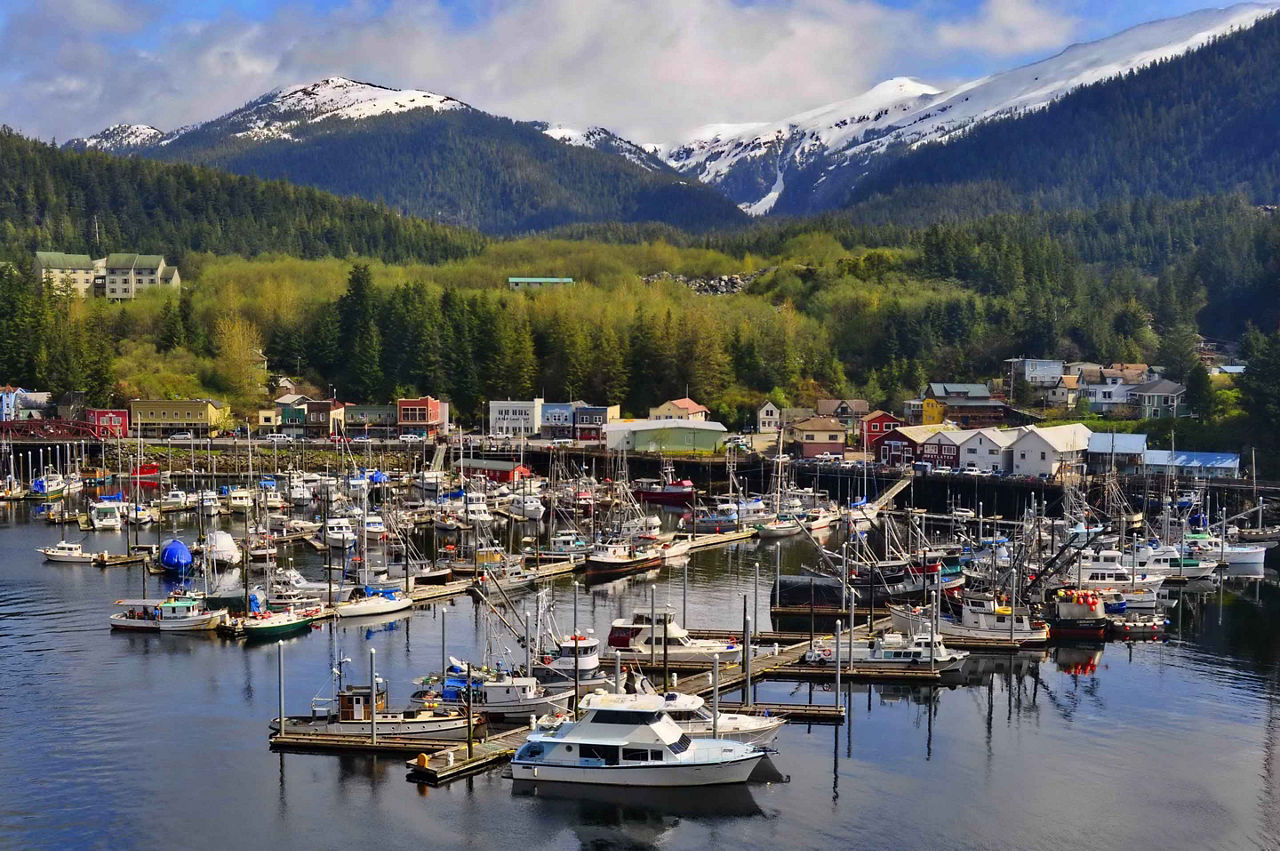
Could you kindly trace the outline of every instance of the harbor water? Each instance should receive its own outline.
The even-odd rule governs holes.
[[[266,729],[277,708],[277,648],[200,635],[114,634],[106,626],[113,599],[158,593],[160,581],[138,568],[45,564],[33,548],[55,543],[64,530],[32,519],[30,505],[0,507],[0,848],[523,848],[847,848],[1277,847],[1280,843],[1280,714],[1276,706],[1280,596],[1272,586],[1184,601],[1172,614],[1168,642],[1054,647],[1043,651],[970,657],[960,682],[938,687],[846,684],[841,695],[821,684],[762,681],[757,700],[847,704],[842,726],[787,724],[771,760],[783,779],[733,788],[657,793],[634,789],[518,788],[497,769],[436,789],[407,781],[403,756],[272,754]],[[439,670],[443,619],[451,656],[478,661],[487,646],[519,664],[524,651],[466,596],[385,621],[328,623],[285,643],[286,711],[305,714],[313,697],[329,695],[334,658],[349,658],[349,679],[366,682],[371,647],[395,708],[406,703],[414,678]],[[768,629],[769,590],[776,566],[795,574],[812,550],[802,539],[751,543],[695,554],[688,565],[686,601],[681,567],[578,591],[577,623],[604,640],[611,620],[650,606],[650,593],[690,628],[741,628],[744,601]],[[574,621],[573,579],[551,584],[557,625],[567,632]],[[93,551],[124,549],[123,533],[79,533],[69,526],[64,533]],[[322,556],[294,546],[295,566],[318,579]]]

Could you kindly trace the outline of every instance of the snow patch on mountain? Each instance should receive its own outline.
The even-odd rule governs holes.
[[[91,136],[71,140],[66,146],[81,150],[101,150],[109,152],[122,152],[154,144],[162,138],[164,134],[156,128],[149,125],[139,124],[117,124]]]
[[[580,147],[585,147],[619,156],[649,171],[667,170],[661,158],[652,152],[614,133],[606,128],[595,126],[582,129],[543,122],[533,122],[544,134],[565,144]]]

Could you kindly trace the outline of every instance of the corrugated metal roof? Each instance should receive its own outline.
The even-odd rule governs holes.
[[[1150,466],[1175,467],[1187,469],[1226,469],[1238,471],[1240,456],[1234,453],[1172,451],[1166,450],[1150,449],[1145,452],[1145,463]]]
[[[1118,433],[1093,433],[1089,440],[1088,449],[1090,453],[1102,454],[1141,455],[1146,451],[1147,436],[1143,434]]]
[[[42,269],[69,269],[93,271],[93,260],[87,255],[47,251],[36,251],[36,258]]]

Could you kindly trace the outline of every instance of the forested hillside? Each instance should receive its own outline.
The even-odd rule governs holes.
[[[333,192],[383,202],[406,214],[506,234],[539,230],[582,221],[663,222],[677,227],[698,230],[744,224],[747,217],[716,191],[669,171],[648,171],[623,157],[559,142],[533,126],[469,109],[438,113],[422,110],[355,121],[323,121],[291,131],[290,139],[264,140],[221,133],[217,122],[180,136],[170,143],[138,150],[142,156],[207,164],[236,173],[283,179]]]
[[[1090,208],[1111,199],[1180,198],[1239,191],[1254,203],[1274,203],[1280,195],[1280,20],[1272,16],[1199,50],[1072,93],[1047,108],[1015,118],[981,124],[951,142],[925,145],[887,161],[852,190],[850,202],[867,202],[857,212],[869,219],[907,223],[1001,209]]]
[[[0,132],[0,251],[30,253],[41,248],[102,255],[112,251],[158,252],[172,259],[191,251],[253,255],[268,250],[304,257],[363,255],[394,261],[415,260],[434,262],[473,254],[485,244],[480,234],[398,215],[382,206],[280,182],[231,175],[208,168],[66,151],[18,135],[6,129]]]

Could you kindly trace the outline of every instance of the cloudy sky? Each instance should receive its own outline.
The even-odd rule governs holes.
[[[274,87],[334,75],[449,94],[488,111],[524,119],[540,118],[575,126],[601,123],[641,142],[677,140],[702,124],[770,120],[852,95],[891,76],[911,75],[942,85],[1047,56],[1075,41],[1095,39],[1140,22],[1209,6],[1210,0],[214,0],[3,0],[0,4],[0,121],[27,134],[62,140],[123,121],[151,124],[165,130],[219,115]]]

